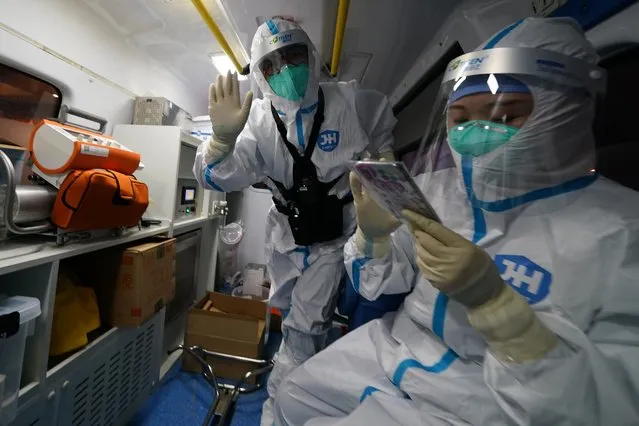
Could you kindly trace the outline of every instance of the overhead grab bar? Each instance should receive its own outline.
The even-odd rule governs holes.
[[[350,1],[351,0],[339,0],[338,7],[334,40],[332,53],[331,68],[330,72],[332,76],[336,76],[337,74],[342,48],[343,41]]]
[[[242,74],[246,67],[241,66],[226,39],[201,0],[191,0],[194,6],[207,26],[213,34],[227,56],[229,57],[239,74]]]

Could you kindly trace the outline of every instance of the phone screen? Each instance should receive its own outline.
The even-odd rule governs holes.
[[[378,203],[399,218],[401,218],[401,210],[408,209],[414,211],[436,221],[440,222],[436,213],[405,167],[402,162],[357,161],[352,167],[353,171],[357,174],[365,188]]]

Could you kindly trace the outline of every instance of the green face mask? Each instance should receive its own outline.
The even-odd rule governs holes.
[[[277,96],[293,101],[299,101],[304,97],[308,83],[309,77],[309,69],[307,64],[301,64],[299,65],[286,65],[280,69],[280,72],[269,77],[267,81],[271,88]]]
[[[509,141],[519,130],[518,128],[488,121],[480,120],[474,120],[458,125],[454,125],[449,131],[448,136],[450,145],[455,151],[463,156],[468,156],[477,157],[488,153],[498,148]]]

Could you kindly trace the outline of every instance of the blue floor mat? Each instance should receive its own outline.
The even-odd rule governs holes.
[[[172,369],[168,372],[158,387],[131,421],[128,426],[163,426],[167,425],[178,426],[197,426],[203,422],[213,400],[213,391],[200,373],[185,372],[180,370],[180,363],[176,363]],[[239,396],[231,423],[232,426],[259,426],[262,407],[267,398],[267,392],[264,388],[253,393]],[[265,352],[270,360],[279,346],[281,339],[281,333],[271,333]]]

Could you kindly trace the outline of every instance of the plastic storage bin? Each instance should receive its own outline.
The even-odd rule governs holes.
[[[233,276],[238,270],[237,266],[239,246],[244,234],[244,229],[241,223],[233,222],[221,228],[219,233],[220,239],[219,257],[220,259],[219,266],[221,278],[226,284],[230,283]]]
[[[18,393],[20,386],[22,367],[27,336],[34,334],[36,318],[41,314],[40,303],[37,298],[24,297],[20,296],[9,297],[0,294],[0,375],[4,375],[4,389],[0,396],[0,425],[6,425],[15,418],[17,410]]]

